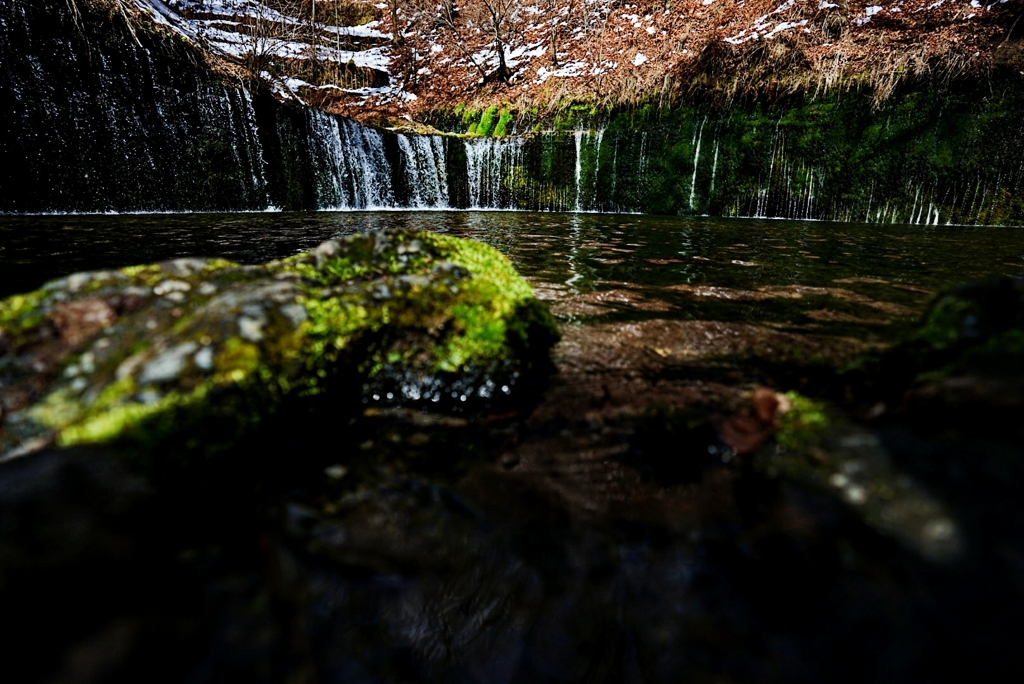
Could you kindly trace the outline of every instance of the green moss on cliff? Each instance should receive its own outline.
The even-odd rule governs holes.
[[[494,122],[494,117],[497,110],[497,106],[491,106],[484,110],[477,128],[476,133],[482,136],[489,136]]]
[[[726,109],[688,103],[668,109],[645,105],[610,112],[575,102],[543,116],[531,111],[502,110],[501,118],[514,117],[521,128],[542,134],[525,136],[504,206],[533,209],[574,210],[578,197],[581,209],[669,214],[759,215],[891,223],[951,223],[1024,224],[1024,179],[1020,174],[1020,157],[1024,154],[1018,113],[1024,105],[1024,84],[1019,77],[1003,74],[986,83],[933,84],[898,92],[881,104],[865,91],[833,91],[821,96],[797,95],[770,101],[736,102]],[[502,134],[493,108],[459,118],[440,112],[434,120],[437,126],[461,132],[472,122],[472,134]],[[571,131],[582,131],[578,157]]]
[[[509,109],[502,109],[498,122],[495,128],[494,135],[496,137],[501,137],[510,133],[509,125],[514,121],[514,115]]]

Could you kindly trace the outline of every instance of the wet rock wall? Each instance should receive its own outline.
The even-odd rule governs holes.
[[[0,117],[0,212],[227,211],[317,207],[319,202],[314,117],[304,108],[279,102],[267,93],[212,72],[199,48],[156,26],[127,21],[115,7],[99,3],[25,2],[18,0],[0,5]]]
[[[122,16],[96,0],[89,5],[17,0],[0,6],[0,126],[0,212],[223,211],[282,209],[462,208],[745,216],[891,223],[1024,225],[1024,127],[1018,114],[1024,106],[1024,84],[1016,73],[995,74],[986,82],[920,84],[878,104],[865,94],[849,92],[763,103],[738,103],[724,110],[691,105],[663,111],[651,106],[611,114],[580,105],[543,120],[499,111],[438,113],[429,122],[453,135],[421,135],[376,129],[299,105],[283,103],[263,91],[212,73],[199,49],[157,26],[132,28]]]
[[[509,129],[521,134],[495,138],[492,124],[499,112],[439,112],[431,122],[448,131],[482,134],[467,143],[468,176],[477,196],[514,208],[694,215],[764,217],[931,225],[958,224],[1024,225],[1024,127],[1018,114],[1024,106],[1024,83],[1017,73],[994,73],[985,81],[919,84],[877,104],[869,94],[853,91],[816,96],[794,96],[781,101],[736,103],[729,107],[683,106],[669,110],[648,106],[629,111],[609,112],[582,105],[570,107],[554,117],[527,113]]]
[[[224,86],[207,70],[198,52],[187,44],[154,31],[135,30],[118,14],[107,16],[102,8],[53,2],[9,2],[0,7],[0,77],[7,81],[0,90],[0,208],[7,212],[248,209],[266,205],[267,186],[262,174],[260,141],[252,136],[253,99],[244,89]]]

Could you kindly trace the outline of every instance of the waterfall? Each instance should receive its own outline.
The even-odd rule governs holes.
[[[613,155],[611,181],[611,193],[610,198],[611,202],[615,202],[617,185],[617,167],[618,145],[618,139],[617,136],[613,138]]]
[[[438,136],[429,136],[397,134],[398,144],[404,159],[405,181],[409,189],[409,206],[419,208],[449,208],[448,177],[445,156],[444,141]]]
[[[269,205],[269,198],[267,192],[267,183],[264,170],[266,165],[260,140],[253,101],[251,95],[244,86],[241,90],[244,102],[243,117],[246,146],[249,152],[249,164],[251,169],[252,187],[257,190],[263,204]]]
[[[914,217],[917,209],[917,202],[920,196],[920,187],[918,187],[915,196],[913,205],[911,209],[910,215],[908,219],[908,223],[913,224],[915,223]]]
[[[343,119],[339,131],[348,155],[346,159],[356,190],[353,205],[361,208],[392,207],[396,204],[391,184],[391,168],[384,151],[384,140],[380,132],[347,119]]]
[[[309,110],[310,139],[313,164],[316,181],[315,185],[317,206],[339,209],[351,208],[354,192],[346,152],[342,143],[338,122],[335,118],[317,110]]]
[[[768,213],[772,183],[774,177],[776,161],[782,152],[779,146],[779,126],[777,122],[773,135],[773,142],[770,157],[770,162],[767,180],[764,188],[758,190],[757,207],[754,217],[761,218],[766,218]]]
[[[446,159],[446,148],[444,140],[436,135],[429,138],[429,147],[430,153],[434,161],[434,166],[437,177],[437,206],[442,207],[450,207],[449,188],[449,180]]]
[[[574,132],[575,142],[575,201],[574,212],[581,212],[580,202],[582,165],[582,144],[583,130],[578,130]]]
[[[812,209],[814,197],[814,182],[815,174],[812,168],[809,173],[809,181],[805,214],[804,218],[808,219],[812,218]],[[869,209],[870,207],[870,199],[869,201]],[[872,195],[873,197],[873,190]]]
[[[467,179],[469,195],[469,203],[471,208],[480,208],[482,204],[481,199],[485,191],[485,186],[489,186],[489,172],[493,155],[493,140],[486,139],[482,140],[466,140],[465,147],[467,162]]]
[[[523,161],[524,142],[522,138],[481,138],[464,141],[467,163],[467,180],[469,189],[470,209],[501,209],[513,207],[517,192],[525,189],[517,187],[519,181],[524,180]]]
[[[738,104],[723,112],[664,111],[654,120],[622,114],[609,115],[610,131],[585,129],[513,136],[462,138],[375,129],[317,110],[279,102],[268,93],[232,86],[207,70],[192,44],[141,31],[133,40],[119,22],[76,20],[71,5],[17,1],[18,11],[6,13],[0,43],[6,81],[0,95],[5,140],[0,145],[0,212],[232,211],[264,209],[273,204],[284,209],[444,208],[693,212],[720,211],[740,215],[847,220],[855,217],[882,222],[1024,224],[1022,142],[1024,124],[1007,125],[1024,101],[1015,83],[998,85],[1002,96],[987,99],[994,86],[964,84],[951,98],[887,105],[878,113],[850,100],[850,115],[822,114],[799,103],[750,107]],[[958,130],[935,129],[941,111],[951,108],[970,117],[971,125]],[[913,131],[905,140],[863,134],[891,119]],[[701,177],[701,161],[707,166],[702,129],[712,124],[713,167]],[[822,130],[821,145],[805,140],[804,130]],[[603,160],[605,133],[610,134],[611,159]],[[949,161],[945,149],[963,150]]]
[[[642,177],[646,169],[647,163],[647,155],[648,133],[645,129],[641,134],[639,169],[639,173],[638,175]]]
[[[406,134],[399,134],[397,138],[400,149],[405,159],[405,181],[409,189],[409,207],[422,207],[427,206],[423,196],[424,179],[421,178],[421,169],[414,145]]]
[[[714,158],[713,164],[711,181],[709,195],[709,199],[713,196],[715,187],[715,181],[718,167],[719,149],[719,143],[716,139],[715,145]]]
[[[737,107],[728,115],[669,112],[661,123],[611,118],[611,129],[559,131],[519,136],[463,138],[380,130],[314,109],[282,104],[266,94],[226,85],[196,62],[193,47],[140,34],[137,40],[109,40],[99,24],[67,32],[30,30],[55,21],[50,11],[27,2],[0,37],[8,87],[0,89],[0,102],[7,113],[0,171],[0,211],[226,211],[264,209],[273,204],[284,209],[446,208],[695,212],[719,211],[740,215],[920,223],[1023,223],[1024,211],[1019,202],[1024,174],[1018,137],[982,123],[957,138],[966,153],[938,173],[930,169],[932,134],[927,131],[886,148],[828,118],[817,122],[838,139],[848,134],[850,149],[887,162],[869,170],[829,149],[808,144],[788,120],[789,106],[771,106],[771,124],[763,125],[765,113]],[[710,122],[713,133],[713,166],[701,176],[701,161],[707,166],[702,131]],[[1002,115],[1008,104],[981,104],[965,95],[957,111],[978,107]],[[603,160],[605,133],[611,135],[612,159]],[[81,78],[67,79],[69,65],[75,65]],[[864,122],[882,120],[866,111]],[[691,157],[693,168],[685,171],[685,156]],[[885,117],[905,117],[895,109]]]
[[[704,121],[701,125],[699,131],[696,136],[696,144],[693,173],[691,181],[689,200],[689,207],[692,211],[694,208],[695,190],[700,153],[703,128],[707,121],[706,117]]]
[[[388,208],[397,206],[391,180],[392,172],[384,148],[384,137],[380,132],[347,119],[342,119],[310,108],[307,115],[309,120],[311,164],[315,175],[316,207],[323,209],[355,209]],[[424,184],[416,183],[418,188]]]
[[[602,142],[605,131],[603,128],[597,131],[596,140],[595,163],[593,190],[594,188],[592,207],[599,210],[598,195],[599,191],[598,186],[600,175],[600,158]]]

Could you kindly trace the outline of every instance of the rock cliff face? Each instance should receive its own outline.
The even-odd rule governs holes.
[[[554,122],[555,132],[522,136],[494,136],[494,123],[508,113],[495,108],[481,112],[455,111],[434,121],[438,126],[475,135],[467,145],[471,169],[486,169],[469,187],[490,202],[492,196],[514,208],[761,217],[931,225],[958,224],[1020,225],[1024,220],[1024,129],[1018,113],[1024,105],[1024,88],[1015,76],[978,83],[960,83],[953,87],[904,90],[877,107],[869,94],[852,92],[815,97],[796,95],[774,103],[739,104],[723,109],[707,106],[687,106],[665,111],[650,106],[608,114],[585,105],[567,109]]]
[[[228,67],[215,70],[204,52],[180,35],[123,9],[119,3],[17,2],[0,5],[0,63],[4,84],[0,92],[0,212],[221,211],[339,207],[396,204],[382,135],[301,105],[281,102],[258,85],[246,83]],[[392,139],[389,149],[393,157],[398,151]]]
[[[267,204],[269,188],[263,174],[262,142],[254,136],[255,101],[242,87],[226,87],[207,69],[200,54],[177,38],[135,29],[114,9],[108,17],[101,6],[71,4],[11,2],[0,7],[0,48],[3,76],[8,82],[0,91],[0,188],[0,211],[82,211],[252,209]]]

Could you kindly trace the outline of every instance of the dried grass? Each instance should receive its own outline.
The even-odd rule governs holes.
[[[829,92],[855,90],[869,93],[878,106],[905,84],[929,81],[945,86],[960,78],[982,75],[998,64],[992,57],[996,47],[1005,42],[1024,1],[1011,0],[965,21],[971,7],[965,2],[948,2],[936,8],[927,0],[904,0],[902,14],[879,12],[865,22],[867,1],[859,0],[820,10],[818,0],[794,2],[790,8],[772,15],[782,0],[749,0],[742,5],[728,0],[719,0],[709,7],[684,5],[682,13],[660,11],[664,3],[646,3],[633,10],[615,4],[610,14],[588,28],[580,42],[565,45],[561,63],[584,59],[594,63],[620,53],[620,68],[596,76],[550,79],[542,84],[531,82],[538,67],[551,67],[549,54],[522,68],[509,86],[482,88],[457,65],[437,68],[434,75],[414,90],[420,99],[410,107],[413,113],[465,103],[477,108],[511,101],[552,111],[573,101],[620,108],[650,103],[663,107],[696,101],[726,105],[738,100],[768,100],[798,93],[820,96]],[[726,42],[768,15],[766,33],[783,21],[798,27],[737,45]],[[622,13],[644,14],[656,32],[623,31]],[[637,51],[649,58],[642,67],[622,66]],[[1007,60],[1024,63],[1024,50],[1002,49]],[[440,35],[423,38],[443,45]]]

